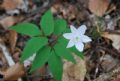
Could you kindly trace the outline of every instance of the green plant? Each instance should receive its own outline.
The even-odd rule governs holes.
[[[40,24],[40,28],[35,25],[36,24],[28,23],[20,23],[14,26],[10,27],[11,30],[15,30],[15,31],[24,35],[27,35],[31,37],[31,39],[27,42],[25,47],[22,53],[21,60],[21,62],[23,62],[35,53],[36,53],[36,56],[32,64],[31,68],[31,72],[37,69],[42,67],[47,61],[48,63],[48,65],[56,81],[62,81],[63,65],[62,58],[72,62],[75,63],[75,60],[73,56],[72,55],[73,52],[79,56],[83,59],[83,54],[75,49],[75,47],[70,48],[66,48],[68,41],[61,35],[64,33],[71,30],[67,27],[67,24],[65,20],[58,18],[54,18],[51,12],[51,10],[49,10],[42,16],[39,26]]]

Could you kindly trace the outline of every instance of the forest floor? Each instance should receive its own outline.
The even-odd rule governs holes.
[[[4,79],[8,81],[20,81],[53,81],[53,78],[47,74],[47,67],[45,66],[43,67],[31,74],[29,72],[29,67],[23,69],[23,65],[20,65],[19,62],[21,54],[26,42],[29,38],[30,37],[26,36],[16,33],[15,31],[9,30],[9,26],[10,27],[18,23],[25,22],[30,22],[34,23],[38,25],[43,14],[43,13],[49,9],[51,9],[55,17],[57,17],[62,18],[66,20],[68,25],[73,25],[77,27],[83,24],[87,26],[87,30],[86,34],[90,37],[92,38],[92,42],[90,44],[86,44],[85,46],[84,53],[85,59],[81,61],[82,60],[78,61],[78,66],[73,70],[69,69],[68,71],[63,70],[65,71],[63,72],[68,72],[69,76],[66,75],[67,79],[63,78],[63,81],[120,81],[120,1],[118,0],[0,0],[0,77],[1,81]],[[7,52],[10,55],[15,63],[15,65],[13,66],[9,66],[8,62],[3,54]],[[19,79],[21,78],[22,80]]]

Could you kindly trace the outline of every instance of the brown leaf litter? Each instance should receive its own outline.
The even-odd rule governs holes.
[[[104,32],[102,35],[102,36],[111,40],[112,40],[112,44],[114,48],[118,50],[120,53],[120,30],[115,31],[113,33],[111,32]]]
[[[100,17],[104,15],[110,3],[110,0],[89,0],[89,8],[92,13],[98,16],[100,16]]]

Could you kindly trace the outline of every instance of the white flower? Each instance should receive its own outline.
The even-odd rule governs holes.
[[[85,25],[81,25],[77,30],[73,25],[70,25],[71,33],[67,33],[63,34],[64,37],[69,40],[69,42],[67,46],[67,48],[73,47],[75,45],[76,48],[81,52],[82,52],[84,48],[84,44],[82,43],[87,43],[91,41],[92,41],[91,38],[85,35],[84,35],[87,28]]]

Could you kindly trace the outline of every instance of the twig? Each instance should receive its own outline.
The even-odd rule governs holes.
[[[10,54],[5,45],[1,44],[0,43],[0,48],[1,48],[6,59],[9,65],[10,66],[15,65],[15,63],[10,55]],[[19,77],[18,81],[22,81],[21,77],[20,79]]]
[[[4,45],[0,44],[0,48],[2,48],[3,53],[10,67],[11,66],[15,64],[13,60],[8,51]]]

